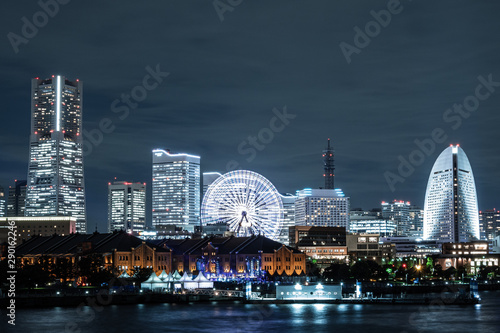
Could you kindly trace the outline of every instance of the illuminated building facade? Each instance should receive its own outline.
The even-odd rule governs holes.
[[[452,243],[443,243],[442,254],[436,257],[436,262],[441,265],[443,269],[447,269],[451,267],[457,268],[461,266],[468,267],[467,274],[476,274],[484,267],[498,266],[500,258],[500,254],[490,254],[488,242],[482,241],[476,241],[472,242]]]
[[[410,226],[409,235],[413,237],[423,238],[423,228],[424,210],[417,206],[413,205],[409,207],[408,215],[409,213],[409,222]]]
[[[304,189],[297,192],[297,198],[295,202],[295,225],[316,226],[343,227],[349,230],[349,226],[350,216],[349,212],[350,208],[350,198],[345,196],[343,192],[339,189]]]
[[[146,183],[136,183],[121,181],[110,183],[108,183],[108,231],[112,232],[116,230],[123,230],[127,232],[140,232],[145,229],[146,219]]]
[[[382,211],[382,218],[385,219],[395,221],[397,228],[396,234],[399,236],[409,236],[411,228],[410,220],[409,215],[410,202],[406,202],[401,200],[395,200],[390,203],[384,201],[381,203]]]
[[[153,154],[152,205],[152,219],[153,227],[160,225],[175,225],[183,228],[193,233],[195,226],[200,226],[200,157],[187,154],[172,154],[168,151],[161,149],[154,149]]]
[[[132,277],[138,268],[150,268],[158,274],[164,270],[171,271],[171,250],[159,247],[151,243],[124,232],[111,233],[75,234],[62,236],[56,235],[41,237],[34,237],[20,245],[16,249],[16,255],[21,263],[35,264],[42,255],[48,259],[48,269],[54,269],[60,261],[64,263],[68,260],[74,267],[73,272],[78,271],[78,262],[84,257],[97,255],[102,258],[102,267],[110,271],[117,276],[125,271]],[[68,280],[74,280],[78,276],[74,276]]]
[[[199,271],[229,278],[244,277],[263,277],[275,274],[287,276],[306,274],[305,254],[296,249],[287,246],[260,235],[245,237],[214,237],[199,239],[187,239],[181,240],[169,239],[152,241],[159,248],[172,249],[172,271],[187,272],[193,273]]]
[[[276,285],[276,299],[287,300],[338,300],[342,299],[342,285],[323,285],[320,283],[313,285],[302,285],[298,284],[292,285]]]
[[[203,175],[203,182],[202,195],[204,196],[207,191],[209,186],[218,178],[223,174],[216,172],[204,172]]]
[[[495,237],[500,236],[500,211],[495,209],[480,211],[479,216],[480,225],[481,239],[485,240],[492,241]]]
[[[5,217],[6,215],[6,196],[3,187],[0,186],[0,217]]]
[[[350,232],[355,233],[377,233],[383,236],[395,236],[397,232],[397,225],[396,221],[389,219],[371,219],[367,220],[353,219],[351,217],[350,224]]]
[[[82,84],[79,80],[69,81],[63,76],[52,76],[51,78],[43,79],[36,78],[32,80],[30,153],[25,216],[71,216],[76,218],[76,231],[86,233],[86,216],[84,182],[82,124]]]
[[[290,244],[305,254],[311,259],[316,261],[316,264],[319,269],[323,269],[328,267],[333,263],[341,261],[342,262],[348,262],[348,252],[346,244],[346,232],[344,227],[325,227],[303,226],[295,226],[290,228]]]
[[[432,240],[422,240],[421,238],[400,236],[396,236],[392,237],[380,237],[380,243],[382,243],[386,246],[390,245],[394,246],[394,257],[402,258],[405,257],[412,257],[425,258],[426,256],[440,254],[442,249],[442,243]]]
[[[295,226],[295,202],[298,197],[288,194],[281,196],[283,204],[283,219],[279,236],[278,241],[286,245],[290,245],[289,240],[290,239],[289,232],[289,228]]]
[[[17,243],[20,244],[34,236],[45,236],[60,235],[62,236],[69,235],[76,232],[76,218],[65,216],[59,216],[55,217],[10,217],[0,218],[0,243],[8,240],[9,224],[10,223],[14,222],[16,226],[16,231]]]
[[[424,213],[424,239],[436,240],[442,242],[450,242],[457,243],[478,240],[480,236],[478,208],[475,182],[470,163],[465,153],[461,147],[451,145],[442,152],[437,159],[431,171],[426,191]]]
[[[346,242],[348,250],[349,255],[353,256],[355,260],[362,259],[360,260],[366,259],[375,261],[380,264],[382,263],[383,255],[382,244],[379,244],[380,234],[347,234],[346,237]]]
[[[12,217],[18,217],[25,216],[26,192],[27,184],[27,180],[15,180],[15,186],[9,186],[8,196],[7,201],[7,215],[5,216]]]
[[[173,271],[194,273],[199,271],[228,279],[253,277],[267,278],[272,275],[289,276],[306,274],[305,255],[296,249],[291,248],[262,236],[240,237],[213,237],[201,239],[184,239],[180,240],[170,239],[146,241],[127,233],[121,231],[111,233],[75,234],[62,236],[56,235],[41,237],[33,237],[16,248],[16,255],[21,263],[35,264],[41,256],[47,257],[50,270],[61,260],[68,260],[74,265],[75,271],[79,261],[82,257],[98,254],[103,260],[102,264],[103,268],[110,270],[117,276],[125,271],[132,277],[138,268],[152,268],[158,275],[164,270],[168,273]]]

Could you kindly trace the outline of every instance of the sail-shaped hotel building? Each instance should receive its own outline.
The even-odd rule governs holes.
[[[475,181],[470,163],[463,149],[458,145],[451,145],[440,154],[435,163],[430,174],[426,190],[424,212],[424,239],[435,240],[441,242],[466,242],[479,239],[479,217]]]

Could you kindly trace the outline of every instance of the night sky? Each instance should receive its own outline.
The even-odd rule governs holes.
[[[389,1],[267,1],[245,0],[219,1],[219,16],[212,1],[75,1],[59,6],[58,12],[45,22],[36,1],[3,1],[0,5],[1,58],[0,167],[0,185],[7,188],[16,179],[25,179],[27,174],[30,121],[31,78],[58,74],[83,81],[83,114],[85,131],[93,131],[105,117],[111,120],[113,129],[85,158],[88,229],[105,231],[107,223],[107,183],[114,178],[151,183],[151,150],[158,147],[200,155],[202,171],[227,171],[228,163],[261,173],[283,193],[323,185],[321,153],[330,137],[335,148],[336,184],[351,198],[351,207],[378,208],[382,200],[403,199],[422,206],[429,173],[438,154],[451,143],[459,143],[469,157],[475,176],[480,210],[499,207],[500,170],[499,125],[500,84],[479,91],[489,94],[467,118],[449,113],[456,120],[445,122],[446,110],[474,95],[481,76],[500,83],[500,1],[463,1],[431,2],[402,0],[384,25],[370,24],[370,41],[357,38],[358,47],[354,53],[356,28],[362,29],[375,17],[369,12],[387,10]],[[384,176],[385,172],[398,173],[398,155],[407,158],[416,148],[414,141],[428,139],[435,128],[441,128],[447,137],[392,192]],[[142,84],[148,68],[164,72],[157,87],[147,91],[147,97],[125,113],[121,97]],[[15,34],[22,37],[23,17],[33,23],[33,14],[39,21],[38,31],[18,44],[16,53],[10,39]],[[252,160],[247,137],[256,137],[259,133],[267,143],[260,146]],[[290,117],[286,126],[271,119],[285,108]],[[352,52],[349,64],[339,45],[344,42]],[[276,132],[269,131],[271,121]]]

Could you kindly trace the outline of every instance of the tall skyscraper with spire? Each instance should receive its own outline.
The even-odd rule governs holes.
[[[426,189],[424,213],[424,239],[428,239],[446,242],[467,242],[473,240],[478,240],[480,236],[478,207],[475,183],[470,163],[462,147],[450,145],[438,157],[431,171]]]
[[[71,216],[76,218],[76,232],[86,233],[86,215],[84,183],[82,124],[82,83],[78,80],[70,81],[63,76],[53,76],[46,79],[36,78],[32,80],[31,117],[30,152],[25,216]]]
[[[327,189],[334,189],[334,151],[330,144],[330,140],[328,137],[328,144],[327,149],[323,150],[324,170],[324,174],[325,184],[324,188]]]

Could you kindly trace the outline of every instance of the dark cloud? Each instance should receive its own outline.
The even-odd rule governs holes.
[[[475,172],[481,210],[498,206],[499,152],[498,110],[500,90],[487,99],[456,131],[442,121],[445,110],[474,92],[478,76],[491,74],[500,82],[498,1],[401,2],[403,9],[359,54],[353,54],[351,64],[347,63],[339,47],[341,41],[353,44],[354,26],[362,28],[373,18],[369,11],[387,8],[387,1],[244,1],[220,21],[210,1],[86,2],[73,1],[66,5],[15,54],[6,35],[10,32],[20,34],[23,16],[30,18],[41,8],[34,2],[4,1],[0,6],[1,61],[0,166],[0,184],[7,186],[16,178],[26,178],[30,105],[30,78],[59,73],[84,82],[84,127],[88,130],[96,129],[101,118],[110,118],[116,128],[85,158],[89,223],[90,230],[97,224],[102,231],[106,226],[107,182],[114,178],[151,182],[151,148],[161,147],[202,155],[203,171],[225,171],[227,161],[236,160],[242,166],[267,176],[282,193],[322,185],[321,151],[328,137],[332,138],[336,151],[336,182],[352,200],[352,206],[369,208],[378,206],[380,201],[398,198],[422,204],[428,174],[439,153],[451,142],[460,142],[468,155]],[[385,171],[396,172],[399,154],[406,157],[415,149],[414,140],[427,138],[436,126],[444,129],[449,138],[392,193],[383,176]],[[171,74],[122,121],[111,109],[112,102],[142,83],[147,67],[158,65]],[[297,117],[249,162],[236,149],[240,143],[269,125],[273,109],[285,107]]]

